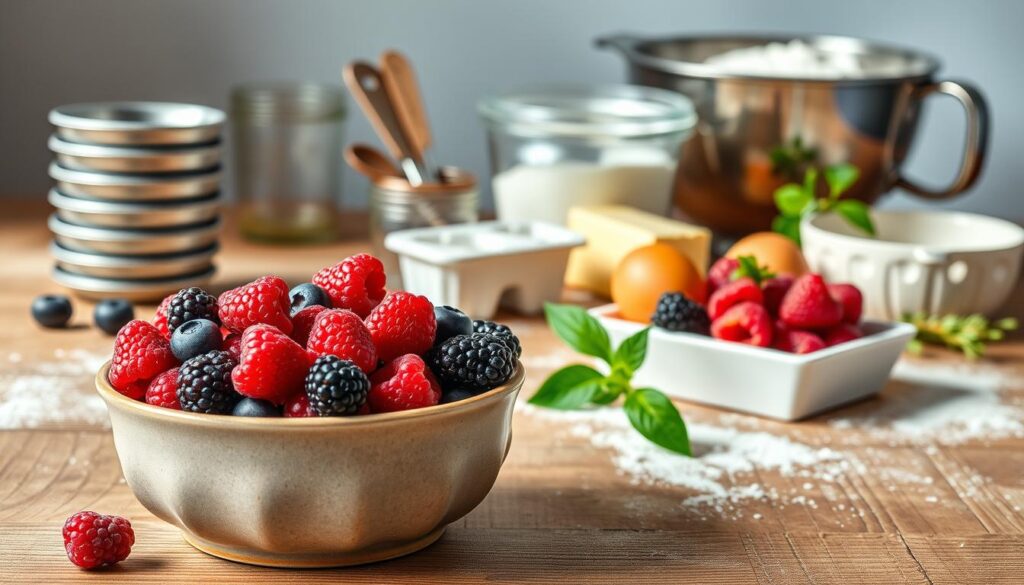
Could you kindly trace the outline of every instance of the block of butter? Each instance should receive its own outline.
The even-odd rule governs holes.
[[[613,271],[622,258],[634,249],[659,242],[671,245],[687,256],[695,265],[702,275],[706,275],[710,253],[711,233],[708,229],[646,212],[627,206],[588,206],[571,208],[568,214],[567,227],[587,238],[587,244],[571,252],[564,282],[568,287],[585,289],[606,296],[610,296],[610,279]]]

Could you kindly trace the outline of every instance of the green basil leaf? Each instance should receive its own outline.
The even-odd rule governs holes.
[[[859,169],[854,165],[846,163],[828,166],[824,172],[825,180],[829,187],[830,197],[836,198],[852,186],[856,182],[859,177]]]
[[[619,384],[611,383],[606,379],[601,382],[599,391],[591,398],[591,403],[597,405],[605,405],[610,404],[625,392],[627,388]]]
[[[584,354],[600,358],[610,364],[612,360],[611,344],[607,333],[598,321],[587,313],[585,309],[572,305],[562,305],[545,303],[545,312],[549,326],[565,342],[574,349]]]
[[[774,195],[774,200],[779,211],[786,216],[798,216],[811,198],[805,190],[798,185],[791,183],[782,186],[775,190]]]
[[[785,236],[793,240],[799,245],[801,244],[800,235],[800,217],[777,216],[773,219],[772,226],[772,230]]]
[[[570,365],[555,372],[546,380],[529,400],[530,404],[556,409],[567,410],[577,409],[591,402],[594,396],[601,391],[601,386],[604,376],[599,372],[588,366],[582,365]]]
[[[818,175],[818,170],[812,167],[807,169],[804,178],[803,190],[805,191],[807,197],[812,200],[816,198]]]
[[[652,388],[639,388],[628,394],[624,407],[627,415],[633,427],[651,442],[670,450],[688,456],[692,455],[687,430],[682,418],[673,403],[661,392]]]
[[[618,367],[625,369],[629,377],[638,370],[644,361],[646,354],[648,338],[650,327],[647,327],[625,339],[618,347],[615,352],[611,364],[613,368]]]
[[[844,199],[837,202],[833,210],[844,218],[847,222],[872,236],[876,234],[874,225],[870,215],[870,207],[862,201],[850,199]]]

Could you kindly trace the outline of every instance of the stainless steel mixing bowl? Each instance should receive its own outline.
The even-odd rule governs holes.
[[[49,174],[56,182],[57,189],[64,194],[76,197],[109,200],[134,201],[166,201],[196,198],[213,194],[219,190],[221,175],[220,169],[196,173],[182,173],[163,175],[101,173],[67,169],[54,162],[49,165]]]
[[[825,165],[848,161],[858,167],[862,175],[849,194],[870,203],[896,186],[928,199],[949,198],[971,187],[981,171],[988,139],[988,110],[980,92],[967,83],[934,79],[941,63],[930,55],[847,37],[738,35],[644,38],[628,35],[610,35],[597,40],[598,46],[617,49],[628,61],[628,77],[632,83],[676,90],[692,99],[699,115],[696,130],[683,147],[675,183],[675,200],[681,211],[723,235],[738,235],[768,228],[775,213],[773,191],[779,186],[803,175],[801,165],[787,167],[773,162],[773,151],[794,146],[797,139],[808,152],[806,164]],[[937,93],[952,96],[962,104],[968,117],[965,154],[956,178],[943,189],[930,189],[900,174],[912,142],[924,98]],[[738,75],[704,62],[707,58],[734,49],[788,41],[798,38],[821,51],[850,55],[864,65],[866,76],[834,79]]]
[[[62,139],[73,142],[113,145],[157,145],[209,143],[218,140],[225,120],[225,115],[222,111],[205,106],[179,103],[126,101],[71,104],[57,107],[49,113],[48,119],[56,128],[57,135]]]
[[[92,227],[67,223],[54,214],[48,218],[48,227],[54,236],[54,240],[67,249],[87,253],[126,255],[171,254],[187,252],[212,245],[216,242],[220,227],[220,219],[203,224],[177,228],[149,229],[123,229]]]
[[[64,168],[75,170],[123,173],[176,172],[208,170],[219,166],[221,158],[221,146],[219,142],[210,144],[194,145],[150,146],[117,146],[86,144],[65,141],[55,134],[48,139],[48,148],[54,152],[57,162]]]
[[[52,188],[48,195],[48,202],[56,208],[56,213],[59,218],[67,223],[97,227],[128,228],[164,228],[194,225],[209,222],[217,218],[220,207],[220,198],[217,194],[201,198],[177,201],[133,202],[99,200],[67,196]]]

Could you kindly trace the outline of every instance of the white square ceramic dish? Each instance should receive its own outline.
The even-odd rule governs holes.
[[[450,305],[458,307],[474,318],[486,319],[492,317],[500,304],[526,314],[540,313],[544,302],[560,298],[565,270],[571,249],[584,243],[584,238],[575,232],[553,224],[536,221],[491,221],[485,222],[404,230],[388,234],[384,243],[387,249],[398,254],[403,285],[406,290],[427,296],[435,305]]]
[[[866,334],[863,338],[804,355],[728,342],[690,333],[677,333],[654,328],[650,331],[646,360],[633,379],[634,386],[652,386],[675,398],[787,421],[798,420],[876,394],[884,385],[897,359],[916,330],[907,323],[864,321],[861,326]],[[611,304],[589,310],[607,330],[614,345],[643,328],[644,324],[618,319],[616,306]]]

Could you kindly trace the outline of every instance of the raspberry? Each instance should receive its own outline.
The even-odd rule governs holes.
[[[830,296],[829,291],[821,275],[817,274],[805,274],[796,280],[784,297],[779,309],[779,316],[789,326],[800,329],[821,329],[831,327],[839,323],[843,316],[843,306]]]
[[[707,279],[707,294],[710,296],[716,290],[732,281],[732,275],[740,266],[739,261],[733,258],[722,257],[712,265],[708,272]]]
[[[145,400],[148,404],[177,410],[181,409],[177,394],[177,381],[179,372],[179,368],[173,368],[156,377],[149,385],[146,391]]]
[[[486,390],[505,384],[514,374],[517,360],[513,352],[503,340],[492,335],[484,333],[472,333],[451,338],[428,354],[427,359],[431,369],[441,382],[445,389],[463,388],[473,390]]]
[[[169,339],[170,335],[168,328],[168,323],[167,310],[171,301],[176,295],[176,293],[166,296],[161,302],[157,309],[154,317],[152,323],[164,337]]]
[[[292,316],[292,330],[290,334],[291,338],[301,345],[305,347],[308,343],[309,336],[318,315],[328,308],[318,305],[313,305],[301,309]]]
[[[62,530],[64,544],[69,560],[77,566],[87,569],[113,565],[127,558],[136,539],[130,522],[123,517],[102,515],[91,511],[82,511],[73,515],[66,520]]]
[[[400,291],[389,294],[374,308],[366,319],[366,325],[370,332],[380,360],[388,361],[405,354],[422,354],[432,347],[436,331],[436,319],[433,306],[426,297]]]
[[[325,290],[330,297],[334,308],[347,309],[364,318],[369,315],[372,309],[384,299],[386,278],[383,265],[380,260],[368,254],[358,254],[347,258],[336,265],[324,268],[314,275],[312,282]]]
[[[241,397],[233,388],[231,374],[238,362],[226,351],[212,351],[187,360],[180,368],[177,380],[177,397],[182,410],[210,414],[229,414]]]
[[[302,417],[315,417],[319,415],[310,405],[308,397],[304,391],[293,396],[285,403],[283,416],[287,418]]]
[[[197,319],[205,319],[219,324],[217,298],[198,287],[192,287],[179,291],[171,300],[166,309],[167,328],[169,333],[173,334],[175,330],[186,322]]]
[[[841,283],[828,285],[828,291],[832,298],[839,302],[843,310],[842,320],[846,323],[856,325],[860,320],[862,314],[863,298],[861,291],[855,286],[851,284]]]
[[[508,326],[489,321],[481,320],[473,320],[473,331],[479,333],[485,333],[493,335],[506,343],[514,353],[515,358],[520,357],[522,351],[519,339]]]
[[[763,303],[763,294],[760,288],[752,279],[744,277],[721,286],[709,298],[707,311],[711,320],[715,321],[731,307],[743,302]]]
[[[773,336],[773,325],[769,315],[764,307],[754,302],[746,301],[733,306],[717,319],[712,322],[711,329],[712,336],[719,339],[747,344],[762,347],[770,347]]]
[[[308,337],[307,348],[317,356],[324,355],[334,355],[342,359],[353,362],[366,373],[372,372],[377,366],[377,351],[370,332],[359,317],[351,311],[342,309],[332,309],[321,312],[316,318]]]
[[[348,416],[357,414],[367,401],[367,395],[370,389],[370,382],[365,373],[351,361],[344,360],[334,355],[326,355],[317,358],[305,378],[305,392],[309,400],[310,407],[320,416]]]
[[[370,377],[371,387],[368,400],[372,412],[391,412],[425,407],[438,404],[441,394],[441,387],[422,358],[413,354],[408,354],[395,359],[376,372]]]
[[[687,298],[681,293],[664,293],[659,299],[655,312],[651,320],[655,326],[671,331],[682,332],[689,332],[704,335],[709,335],[710,320],[706,311],[701,305]]]
[[[284,280],[279,277],[270,275],[262,277],[250,283],[223,293],[219,299],[219,315],[221,324],[233,331],[240,333],[255,324],[263,323],[274,326],[286,334],[291,332],[289,289]]]
[[[291,396],[302,391],[303,382],[309,366],[309,360],[305,349],[275,327],[263,323],[246,329],[242,337],[241,346],[241,358],[238,365],[232,373],[232,380],[236,391],[248,397],[269,401],[282,406]]]
[[[825,342],[818,336],[810,332],[798,330],[784,330],[777,334],[773,347],[780,350],[792,353],[803,354],[814,352],[826,347]]]
[[[240,360],[241,354],[241,345],[242,335],[233,333],[224,338],[222,350],[227,351],[236,361]]]
[[[124,326],[118,333],[114,343],[113,355],[108,378],[114,389],[124,395],[137,400],[142,399],[151,380],[161,373],[178,365],[167,340],[153,324],[140,320],[133,320]]]
[[[764,301],[764,305],[771,315],[777,316],[782,300],[794,281],[792,276],[786,274],[767,279],[762,284],[762,290]]]
[[[825,332],[823,337],[825,345],[830,347],[842,343],[861,338],[865,335],[857,326],[847,323],[841,323]]]

